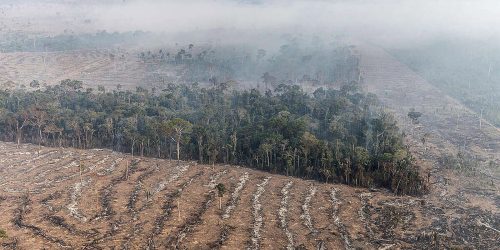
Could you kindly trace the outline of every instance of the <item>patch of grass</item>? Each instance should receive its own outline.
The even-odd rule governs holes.
[[[8,236],[5,230],[1,229],[0,230],[0,239],[8,238]]]

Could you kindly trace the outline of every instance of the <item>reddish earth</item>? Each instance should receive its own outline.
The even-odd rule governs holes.
[[[108,249],[112,248],[137,249],[240,249],[245,247],[267,249],[288,248],[318,249],[385,248],[426,248],[434,246],[446,247],[455,246],[483,248],[496,247],[499,221],[494,213],[476,208],[466,210],[443,201],[437,204],[431,198],[397,197],[383,190],[370,190],[340,185],[328,184],[271,174],[236,166],[205,166],[190,162],[181,162],[135,157],[103,150],[79,150],[64,148],[42,148],[38,156],[36,145],[23,145],[18,149],[14,143],[0,143],[0,211],[0,227],[7,232],[8,238],[0,239],[0,247],[8,249],[46,248]],[[215,186],[222,182],[227,188],[220,210]],[[78,166],[80,162],[85,167],[81,177]],[[290,181],[290,186],[282,192]],[[260,228],[258,218],[262,218]]]

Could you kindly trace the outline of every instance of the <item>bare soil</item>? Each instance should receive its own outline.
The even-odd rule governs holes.
[[[282,189],[290,180],[294,183],[289,189],[287,210],[288,230],[293,236],[294,248],[317,249],[350,249],[354,248],[373,249],[385,247],[401,248],[460,247],[485,248],[493,249],[497,246],[500,223],[498,214],[478,207],[467,208],[442,201],[437,204],[430,198],[399,197],[383,190],[370,190],[334,184],[328,184],[276,175],[236,166],[207,166],[189,162],[182,162],[134,157],[105,150],[79,150],[67,148],[43,148],[37,157],[37,145],[24,144],[18,149],[14,143],[0,143],[0,172],[2,177],[0,183],[0,227],[7,232],[8,238],[0,240],[0,248],[9,249],[43,248],[98,249],[120,248],[125,249],[239,249],[251,247],[252,231],[255,219],[253,211],[254,197],[260,184],[266,177],[270,177],[259,199],[261,204],[263,223],[260,232],[260,249],[285,249],[289,242],[280,222],[279,210],[282,205]],[[231,196],[244,173],[248,173],[248,180],[240,190],[240,194],[229,217],[223,219],[223,214],[227,206],[231,205]],[[313,231],[304,223],[304,205],[312,187],[316,187],[316,194],[309,199],[308,206]],[[219,209],[219,201],[213,183],[224,183],[228,190],[222,200],[222,209]],[[85,169],[80,179],[78,168],[73,162],[81,159]],[[166,184],[159,191],[147,194],[146,190],[154,190],[160,182]],[[331,190],[335,190],[336,203],[332,201]],[[127,163],[129,167],[128,179],[126,173]]]
[[[48,52],[24,52],[0,53],[0,88],[8,89],[19,88],[23,85],[29,90],[31,81],[37,80],[43,85],[52,85],[59,84],[60,80],[70,79],[83,81],[86,87],[91,87],[97,90],[97,86],[103,86],[108,90],[115,90],[119,83],[123,89],[130,89],[135,90],[136,85],[146,88],[158,87],[167,82],[177,79],[177,75],[180,71],[174,67],[160,67],[158,63],[152,62],[145,63],[137,56],[140,52],[133,49],[129,50],[119,49],[95,49],[93,50],[83,50]]]

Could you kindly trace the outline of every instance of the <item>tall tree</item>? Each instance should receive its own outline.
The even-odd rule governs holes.
[[[180,159],[180,145],[184,135],[191,132],[192,130],[192,124],[188,121],[184,120],[180,118],[174,118],[174,119],[167,121],[164,125],[164,132],[171,137],[171,138],[176,144],[177,160],[179,163]]]
[[[39,149],[42,143],[42,130],[44,126],[45,126],[48,119],[48,115],[46,111],[36,107],[34,107],[30,110],[31,116],[31,123],[35,126],[37,127],[39,136],[38,141]]]

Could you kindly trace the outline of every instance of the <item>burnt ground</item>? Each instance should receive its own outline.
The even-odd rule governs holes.
[[[271,174],[236,166],[205,166],[190,162],[182,162],[178,165],[173,161],[135,157],[106,150],[80,150],[65,148],[43,148],[38,156],[36,145],[23,145],[18,149],[14,143],[0,143],[0,211],[0,227],[7,232],[8,238],[0,239],[0,246],[4,249],[46,248],[53,249],[115,249],[238,249],[247,248],[277,249],[286,248],[309,249],[325,249],[434,248],[448,248],[452,247],[494,249],[498,242],[500,222],[497,212],[478,207],[457,206],[451,199],[436,203],[432,197],[398,197],[384,190],[371,190],[340,185],[328,184]],[[228,189],[221,202],[222,210],[214,188],[216,183],[224,183]],[[81,161],[85,169],[80,179],[78,167]],[[128,164],[130,169],[127,177],[126,171]]]
[[[498,244],[492,246],[484,244],[485,238],[479,231],[482,227],[491,239],[500,240],[498,222],[500,203],[500,130],[485,120],[480,121],[480,116],[439,90],[382,49],[371,45],[359,43],[356,49],[360,57],[362,85],[365,90],[377,94],[383,107],[393,114],[406,135],[406,140],[421,169],[424,176],[429,177],[432,192],[424,197],[425,203],[420,205],[401,203],[382,209],[370,209],[372,216],[381,221],[375,224],[393,229],[387,231],[383,230],[376,232],[388,235],[400,232],[406,233],[414,229],[394,227],[385,219],[397,215],[426,226],[429,231],[417,240],[419,249],[424,247],[423,242],[439,245],[447,244],[451,247],[467,247],[483,249],[492,248],[499,248]],[[422,116],[416,124],[406,116],[411,109],[421,112]],[[414,218],[404,210],[405,206],[419,206],[416,214],[421,215]]]

